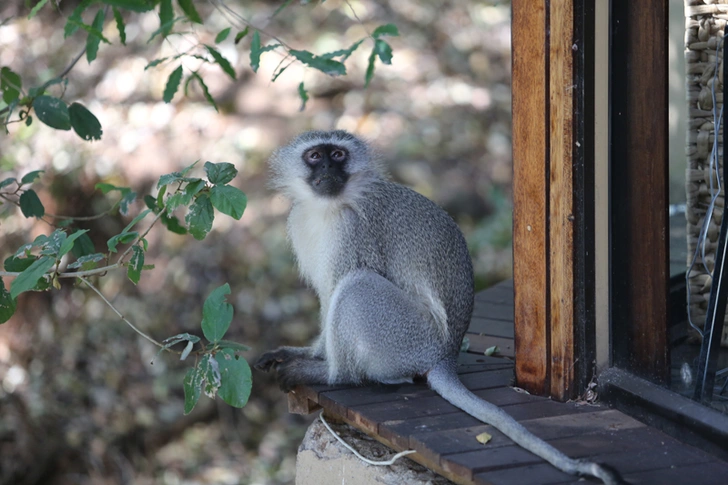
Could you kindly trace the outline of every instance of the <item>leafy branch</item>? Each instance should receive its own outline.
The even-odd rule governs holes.
[[[245,194],[229,183],[239,174],[231,163],[204,163],[206,179],[189,176],[189,172],[196,166],[196,162],[182,170],[161,176],[157,184],[157,198],[150,195],[143,198],[147,208],[136,215],[120,233],[108,239],[106,252],[96,252],[85,228],[69,232],[64,228],[56,228],[51,234],[38,236],[33,242],[22,245],[14,254],[5,259],[0,276],[14,278],[9,292],[0,278],[0,324],[5,322],[16,312],[18,295],[28,291],[45,291],[60,287],[60,278],[71,278],[82,282],[102,299],[120,319],[141,336],[164,351],[179,353],[184,361],[193,351],[195,345],[200,346],[194,353],[201,357],[195,367],[191,368],[184,380],[185,413],[190,412],[202,392],[213,398],[217,393],[230,405],[242,407],[247,401],[252,386],[249,365],[237,354],[248,349],[243,345],[223,339],[232,321],[233,307],[224,300],[231,288],[226,284],[213,291],[204,303],[201,329],[209,344],[204,344],[199,337],[185,333],[168,338],[161,343],[144,332],[125,317],[89,278],[93,276],[101,277],[114,270],[126,267],[129,280],[138,285],[143,271],[154,268],[145,264],[145,254],[148,248],[146,236],[160,220],[171,232],[192,234],[196,239],[203,239],[211,230],[216,210],[239,221],[248,203]],[[18,179],[11,177],[0,182],[0,200],[17,205],[25,216],[40,219],[47,214],[34,189],[24,187],[38,180],[42,171],[34,171]],[[129,188],[100,183],[95,186],[104,193],[119,192],[122,197],[114,206],[123,214],[127,214],[137,195]],[[182,206],[188,209],[184,227],[173,213]],[[155,215],[141,233],[134,228],[151,213]],[[76,259],[67,265],[67,271],[61,271],[60,266],[71,255]],[[184,351],[172,350],[173,345],[186,342]],[[127,245],[126,249],[120,252],[119,245]],[[118,253],[113,264],[111,258]],[[105,265],[97,266],[103,260]]]
[[[42,123],[59,130],[73,130],[86,141],[100,140],[103,132],[100,122],[86,107],[76,102],[69,105],[61,97],[48,94],[48,89],[56,84],[67,85],[69,73],[85,54],[89,64],[96,60],[101,43],[112,43],[103,33],[107,14],[111,8],[121,44],[126,45],[126,17],[154,10],[158,4],[159,28],[151,34],[148,43],[158,36],[165,40],[174,35],[183,35],[184,31],[175,30],[180,24],[194,32],[203,21],[192,0],[178,0],[177,5],[182,15],[177,15],[172,0],[82,0],[66,20],[64,31],[65,38],[81,32],[86,34],[86,46],[57,77],[25,93],[21,76],[6,66],[0,69],[0,90],[4,106],[0,106],[0,121],[8,131],[8,124],[22,122],[31,126],[33,119],[32,112]],[[362,44],[367,37],[373,41],[373,48],[369,56],[364,81],[366,88],[373,78],[376,58],[385,64],[391,64],[392,48],[382,37],[399,35],[397,28],[392,24],[381,25],[365,37],[346,48],[317,55],[307,50],[295,49],[278,36],[252,23],[220,0],[207,0],[231,25],[216,34],[214,44],[221,44],[228,39],[234,26],[237,30],[233,42],[237,47],[246,37],[250,39],[249,66],[254,73],[258,71],[263,53],[277,51],[281,58],[270,77],[273,83],[293,64],[298,63],[331,76],[342,76],[347,74],[345,62]],[[189,96],[189,86],[198,84],[206,101],[218,110],[217,104],[199,70],[205,64],[215,64],[234,82],[237,78],[236,69],[217,47],[205,42],[198,42],[186,51],[173,56],[155,59],[149,62],[145,69],[179,61],[168,77],[162,97],[165,102],[170,103],[182,85],[185,96]],[[297,89],[303,111],[310,97],[302,80]],[[32,19],[49,1],[38,0],[27,18]],[[96,10],[91,23],[85,23],[83,17],[95,5],[101,3],[100,7]],[[285,0],[268,19],[271,20],[290,5],[291,0]],[[358,22],[364,26],[350,2],[345,1]],[[195,68],[184,63],[185,59],[196,60]],[[266,44],[261,37],[273,41]],[[14,119],[12,114],[17,110],[17,115]]]

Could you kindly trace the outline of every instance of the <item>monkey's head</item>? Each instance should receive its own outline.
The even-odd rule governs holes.
[[[347,132],[342,130],[333,131],[311,131],[302,134],[287,145],[275,151],[270,160],[271,172],[271,186],[296,202],[315,198],[331,199],[353,197],[354,193],[364,182],[380,175],[378,163],[372,159],[372,155],[366,143]]]

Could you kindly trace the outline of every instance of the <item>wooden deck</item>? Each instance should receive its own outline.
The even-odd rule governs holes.
[[[664,485],[676,484],[725,485],[728,481],[728,463],[676,440],[661,432],[606,406],[581,403],[561,403],[519,392],[511,387],[513,374],[513,323],[512,282],[504,282],[479,294],[468,337],[470,349],[461,355],[459,370],[461,380],[479,396],[500,406],[531,431],[569,455],[606,463],[618,469],[630,483]],[[345,421],[398,451],[413,449],[417,451],[410,458],[459,484],[529,485],[589,483],[561,472],[513,443],[499,432],[464,413],[440,398],[423,383],[397,386],[338,387],[316,386],[298,388],[289,401],[294,412],[307,412],[318,406],[323,407],[328,416]],[[498,345],[502,357],[485,357],[483,350]],[[485,431],[493,436],[485,446],[475,438]]]

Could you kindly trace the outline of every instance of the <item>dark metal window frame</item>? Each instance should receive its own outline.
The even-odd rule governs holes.
[[[611,0],[610,5],[610,249],[610,309],[612,352],[612,365],[599,375],[600,390],[605,398],[618,407],[689,442],[726,458],[728,454],[728,417],[670,391],[664,386],[668,383],[670,370],[668,328],[671,315],[671,292],[669,272],[668,163],[668,0]],[[672,291],[677,298],[685,296],[681,291]]]

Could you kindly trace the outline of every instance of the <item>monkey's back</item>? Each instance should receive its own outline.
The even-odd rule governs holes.
[[[338,261],[336,265],[339,275],[355,269],[366,268],[377,272],[416,298],[430,300],[434,296],[440,301],[445,310],[452,348],[458,347],[471,317],[473,305],[473,274],[472,263],[464,237],[453,219],[442,209],[429,199],[404,186],[382,179],[378,179],[369,184],[362,197],[357,198],[356,209],[346,211],[346,231],[342,235]]]

